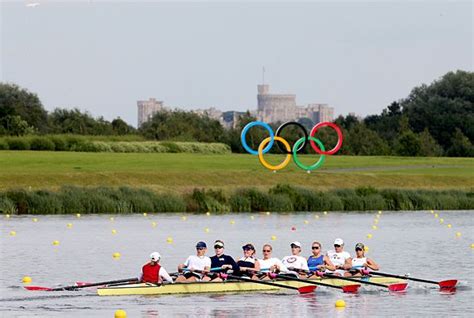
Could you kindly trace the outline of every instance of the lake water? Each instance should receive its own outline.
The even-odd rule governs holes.
[[[111,215],[56,216],[36,216],[38,222],[33,222],[33,216],[12,217],[8,219],[2,216],[0,220],[0,315],[7,317],[113,317],[116,309],[125,309],[129,317],[208,316],[226,317],[247,316],[275,316],[279,317],[302,316],[366,317],[401,316],[472,316],[474,312],[474,293],[472,287],[474,279],[474,224],[473,211],[441,211],[438,218],[428,211],[420,212],[382,212],[376,230],[372,229],[377,213],[324,213],[197,215],[172,214],[162,215],[114,215],[114,221],[110,220]],[[137,276],[152,250],[162,254],[162,263],[169,272],[175,271],[177,264],[182,262],[195,251],[195,243],[200,240],[207,241],[211,254],[213,240],[222,239],[226,244],[226,254],[241,257],[241,246],[248,242],[254,243],[260,253],[262,244],[271,243],[274,248],[274,256],[282,257],[290,253],[289,242],[297,240],[303,244],[303,254],[308,257],[312,240],[321,241],[324,249],[331,247],[335,237],[342,237],[346,243],[346,250],[352,253],[355,243],[364,242],[369,248],[368,256],[378,262],[384,272],[404,274],[409,273],[414,277],[438,280],[456,278],[462,281],[454,294],[441,294],[435,286],[411,282],[407,293],[395,294],[364,286],[356,296],[320,287],[312,294],[300,295],[292,291],[267,293],[108,297],[97,296],[93,289],[71,292],[36,292],[24,290],[21,281],[23,276],[31,276],[35,285],[45,286],[70,285],[77,281],[96,282]],[[346,307],[341,310],[334,307],[336,299],[345,299]],[[114,252],[122,253],[119,260],[112,257]],[[57,247],[51,243],[56,240],[60,241]],[[8,235],[12,231],[17,231],[15,236]],[[368,233],[374,236],[370,239],[366,238]],[[172,244],[166,241],[172,237]]]

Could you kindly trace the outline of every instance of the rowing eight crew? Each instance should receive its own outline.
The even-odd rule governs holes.
[[[256,259],[256,248],[250,243],[243,246],[243,256],[236,262],[231,256],[224,254],[224,243],[221,239],[214,242],[215,255],[211,257],[206,256],[207,248],[206,243],[201,241],[196,244],[196,255],[189,256],[186,261],[178,266],[178,276],[174,282],[207,281],[222,281],[220,273],[231,271],[234,275],[266,280],[274,278],[276,274],[292,274],[301,278],[310,278],[323,272],[339,276],[360,276],[363,269],[379,270],[379,266],[371,259],[365,256],[365,247],[363,243],[357,243],[355,247],[356,256],[352,258],[350,254],[344,250],[344,241],[339,238],[334,241],[334,249],[322,254],[322,244],[316,241],[312,243],[312,255],[307,259],[301,256],[301,243],[297,241],[290,243],[291,255],[285,257],[281,260],[272,256],[272,245],[264,244],[262,250],[263,258]],[[161,256],[157,251],[150,255],[151,261],[142,267],[141,282],[160,283],[164,281],[174,283],[173,279],[159,263]]]

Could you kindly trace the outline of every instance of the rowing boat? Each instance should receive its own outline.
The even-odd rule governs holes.
[[[105,287],[97,289],[98,295],[105,296],[132,295],[155,295],[178,294],[209,293],[236,292],[271,291],[277,291],[281,289],[280,287],[259,284],[250,282],[234,281],[229,280],[222,282],[190,282],[170,284],[164,284],[160,286],[146,283],[139,283]],[[364,277],[360,279],[362,280],[383,284],[403,283],[407,281],[398,278],[382,277]],[[312,281],[339,286],[353,285],[355,283],[335,278],[319,278]],[[311,285],[303,282],[284,280],[274,280],[279,284],[298,288]]]

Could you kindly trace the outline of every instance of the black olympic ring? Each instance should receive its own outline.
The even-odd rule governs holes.
[[[308,142],[308,133],[306,129],[301,123],[295,122],[290,121],[280,125],[276,131],[275,136],[281,136],[281,131],[286,127],[290,125],[294,125],[300,127],[304,134],[304,143],[297,149],[297,153],[300,153],[307,146]],[[287,151],[283,146],[281,143],[277,143],[278,148],[284,153],[288,154],[292,154],[294,152],[290,151]]]

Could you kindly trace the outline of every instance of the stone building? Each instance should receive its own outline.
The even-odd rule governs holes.
[[[138,127],[139,127],[144,123],[150,119],[151,119],[154,114],[165,109],[164,104],[163,106],[163,101],[158,101],[154,98],[150,98],[149,100],[145,101],[137,101],[138,113]]]

